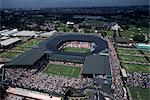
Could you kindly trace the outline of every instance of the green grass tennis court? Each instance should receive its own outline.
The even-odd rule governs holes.
[[[150,56],[150,51],[143,51],[145,55]]]
[[[4,52],[0,53],[0,58],[4,58],[13,59],[20,54],[17,52],[11,52],[7,51],[9,52]]]
[[[4,58],[13,59],[17,57],[15,56],[19,56],[18,55],[25,52],[29,50],[34,46],[39,44],[42,40],[36,39],[32,39],[28,41],[26,41],[26,42],[16,46],[16,47],[13,48],[8,51],[7,51],[0,53],[0,58]]]
[[[146,65],[142,65],[134,64],[128,64],[122,63],[122,65],[127,71],[132,72],[139,72],[150,73],[150,66]]]
[[[131,61],[137,62],[141,62],[148,63],[148,60],[144,57],[139,57],[133,56],[123,55],[119,55],[119,59],[121,59],[123,61],[128,61],[133,62]]]
[[[84,48],[77,48],[71,47],[67,47],[66,49],[65,47],[63,51],[66,52],[72,52],[85,53],[90,53],[90,49]]]
[[[130,92],[133,100],[149,100],[149,95],[150,97],[149,93],[149,89],[146,89],[138,87],[129,87]]]
[[[141,54],[142,53],[138,50],[132,50],[131,48],[131,50],[118,47],[116,50],[117,50],[117,53],[125,54],[129,54],[133,55],[137,54]]]
[[[49,74],[56,75],[65,76],[70,77],[74,77],[78,78],[80,76],[80,72],[81,68],[79,67],[75,67],[62,65],[50,64],[43,70],[43,73],[45,73],[49,75]]]
[[[21,47],[30,47],[28,48],[35,46],[39,44],[42,40],[34,39],[32,39],[22,44]]]

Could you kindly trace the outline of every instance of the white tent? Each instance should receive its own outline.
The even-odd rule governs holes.
[[[7,46],[13,43],[17,42],[21,40],[20,38],[10,38],[6,40],[0,42],[2,46]]]

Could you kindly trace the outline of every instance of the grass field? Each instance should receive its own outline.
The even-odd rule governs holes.
[[[119,55],[119,58],[123,61],[128,61],[133,62],[131,61],[140,62],[148,63],[148,60],[144,57],[138,57],[125,55]]]
[[[26,51],[31,49],[29,48],[19,46],[14,48],[13,48],[10,50],[17,51]]]
[[[16,52],[3,52],[1,53],[0,54],[0,58],[5,58],[12,59],[16,57],[16,56],[20,54]]]
[[[28,41],[27,42],[22,44],[22,45],[19,46],[21,47],[29,47],[30,48],[37,45],[42,41],[37,39],[36,39],[32,39]]]
[[[150,90],[149,89],[145,89],[138,87],[129,87],[131,95],[133,100],[149,100],[150,98],[150,94],[149,96]]]
[[[117,50],[117,53],[121,53],[124,54],[125,53],[133,55],[136,54],[140,54],[142,53],[138,50],[131,50],[120,48],[115,49]]]
[[[43,73],[57,75],[70,77],[74,77],[78,78],[80,76],[80,72],[81,68],[77,67],[74,67],[62,65],[50,64],[43,70]]]
[[[32,39],[28,41],[12,49],[13,51],[17,50],[15,51],[25,51],[29,50],[34,46],[38,45],[41,41],[41,40],[36,39]]]
[[[90,53],[90,49],[84,48],[77,48],[71,47],[67,47],[66,49],[65,47],[63,51],[66,52],[72,52],[85,53]]]
[[[65,32],[73,32],[73,28],[68,27],[64,24],[61,24],[58,30],[58,31]]]
[[[150,56],[150,51],[143,51],[145,55]]]
[[[150,73],[150,66],[146,65],[142,65],[132,64],[128,64],[122,63],[122,65],[127,71],[132,72],[139,72]]]

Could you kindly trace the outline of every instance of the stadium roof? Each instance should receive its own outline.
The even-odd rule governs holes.
[[[36,36],[37,35],[35,31],[22,31],[18,32],[12,35],[15,36]]]
[[[10,38],[6,40],[0,42],[2,46],[7,46],[11,44],[21,40],[20,38]]]
[[[37,61],[44,55],[43,51],[37,49],[37,48],[33,48],[35,49],[32,49],[20,55],[14,59],[4,65],[7,67],[8,66],[15,66],[20,65],[18,66],[25,65],[32,65]]]
[[[58,35],[54,35],[50,37],[46,40],[41,43],[40,42],[39,48],[40,46],[40,49],[47,51],[49,51],[53,53],[60,53],[66,55],[80,56],[84,56],[84,57],[88,55],[91,55],[89,54],[79,53],[75,53],[63,52],[59,50],[58,51],[58,47],[62,45],[64,42],[71,41],[79,41],[90,42],[94,42],[96,45],[95,50],[91,52],[97,54],[101,52],[101,51],[105,49],[105,51],[107,47],[108,49],[108,46],[107,41],[104,40],[96,35],[90,34],[92,35],[87,34],[89,35],[73,34],[66,34],[57,32],[57,33],[54,34],[60,34]]]
[[[83,74],[103,74],[106,75],[104,74],[109,75],[111,74],[109,63],[109,56],[103,55],[89,55],[91,56],[87,56],[85,59],[84,66],[82,73]]]

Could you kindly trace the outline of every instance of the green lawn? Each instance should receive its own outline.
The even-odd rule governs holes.
[[[38,45],[41,41],[41,40],[36,39],[32,39],[22,44],[17,46],[17,47],[11,49],[11,50],[16,51],[23,51],[24,52],[29,50],[34,46]]]
[[[32,48],[28,48],[19,46],[17,47],[16,47],[10,50],[15,51],[24,51],[22,52],[30,50]]]
[[[58,31],[65,32],[73,32],[74,28],[71,28],[67,26],[64,24],[63,24],[59,27]]]
[[[146,55],[150,56],[150,51],[143,51],[145,55]]]
[[[150,90],[149,89],[145,89],[138,87],[129,87],[131,95],[133,100],[150,100],[150,94],[149,96]]]
[[[16,52],[3,52],[1,53],[0,54],[0,58],[5,58],[12,59],[16,57],[16,56],[20,54]]]
[[[119,59],[121,59],[123,61],[128,61],[133,62],[131,61],[140,62],[148,63],[148,60],[144,57],[139,57],[133,56],[123,55],[119,55]]]
[[[85,53],[90,53],[90,49],[84,48],[77,48],[71,47],[67,47],[66,49],[65,47],[63,51],[66,52],[72,52]]]
[[[124,54],[125,53],[133,55],[136,54],[140,54],[142,53],[138,50],[131,50],[125,49],[118,47],[120,48],[115,49],[117,50],[117,53],[121,53]]]
[[[23,52],[22,53],[29,50],[34,46],[39,44],[41,41],[41,40],[36,39],[32,39],[24,43],[13,48],[9,51],[7,51],[0,53],[0,57],[3,58],[7,58],[12,59],[16,57],[16,56],[20,54],[19,52]]]
[[[57,75],[66,76],[70,77],[74,77],[78,78],[80,76],[80,72],[81,68],[79,67],[74,67],[62,65],[50,64],[43,70],[43,73]]]
[[[122,63],[122,65],[127,71],[132,72],[137,72],[150,73],[150,66],[146,65],[142,65],[132,64],[128,64]]]
[[[107,30],[103,31],[107,33],[107,36],[113,36],[113,31],[107,31],[109,30],[105,31]]]
[[[146,34],[150,34],[150,29],[147,27],[141,27],[142,32]]]
[[[123,30],[123,32],[121,32],[121,34],[122,36],[127,38],[132,37],[133,37],[135,33],[136,35],[139,31],[138,32],[138,28],[137,28],[133,25],[129,25],[129,29],[127,30]]]
[[[40,40],[36,39],[32,39],[26,42],[19,46],[24,47],[29,47],[30,48],[37,45],[42,41]]]

